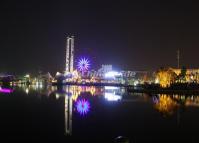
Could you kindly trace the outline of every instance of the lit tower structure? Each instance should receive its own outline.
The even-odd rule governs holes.
[[[65,74],[72,73],[73,72],[74,58],[74,36],[70,36],[72,37],[67,37],[66,46],[66,65]]]
[[[180,50],[177,50],[177,67],[179,70],[180,66]]]

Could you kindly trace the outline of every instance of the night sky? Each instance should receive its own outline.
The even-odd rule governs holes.
[[[157,2],[149,0],[123,1],[110,0],[102,1],[104,0],[97,1],[93,0],[89,1],[83,0],[66,0],[62,2],[54,1],[9,1],[0,1],[0,15],[1,19],[0,26],[0,72],[10,72],[19,73],[43,71],[48,71],[54,73],[57,71],[63,71],[65,66],[65,48],[66,36],[75,35],[75,59],[81,56],[87,56],[91,59],[94,69],[99,69],[101,64],[112,64],[116,69],[133,70],[149,70],[156,69],[163,66],[177,67],[176,52],[179,48],[181,52],[181,64],[191,68],[199,67],[199,14],[198,5],[189,0],[185,1],[165,1]]]

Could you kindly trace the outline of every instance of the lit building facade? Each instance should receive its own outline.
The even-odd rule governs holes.
[[[199,80],[199,69],[186,69],[186,82],[197,82],[198,84]],[[180,75],[181,71],[181,69],[171,69],[177,74],[175,75]]]
[[[98,70],[99,74],[103,75],[104,74],[113,70],[112,65],[102,65],[100,69]]]

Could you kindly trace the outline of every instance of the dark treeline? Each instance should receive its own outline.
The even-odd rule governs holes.
[[[161,89],[162,91],[162,89],[167,90],[199,90],[199,84],[197,83],[172,83],[171,85],[165,88],[163,88],[158,84],[146,84],[142,85],[142,88],[146,89],[155,90]]]

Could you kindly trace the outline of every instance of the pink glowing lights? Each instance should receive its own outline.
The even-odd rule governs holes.
[[[10,89],[2,88],[0,86],[0,92],[3,93],[10,93],[14,91]]]

